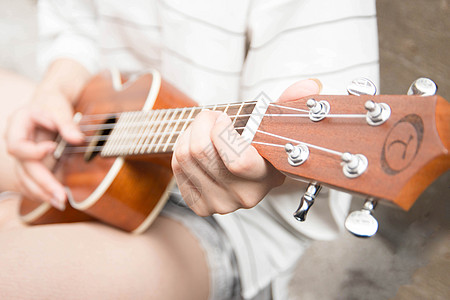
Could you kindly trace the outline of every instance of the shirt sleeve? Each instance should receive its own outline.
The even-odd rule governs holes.
[[[375,1],[344,0],[340,1],[326,0],[319,1],[313,0],[297,1],[293,0],[261,1],[255,0],[249,15],[249,47],[242,75],[241,90],[245,99],[250,99],[263,91],[272,101],[276,101],[281,92],[296,81],[311,78],[318,78],[323,84],[322,94],[346,94],[347,85],[354,79],[360,77],[369,78],[378,86],[379,78],[378,39]],[[311,210],[306,221],[301,223],[292,218],[292,213],[296,209],[305,187],[291,189],[286,183],[281,189],[274,190],[269,196],[274,201],[266,201],[266,205],[271,205],[290,226],[304,235],[314,239],[327,240],[334,238],[343,228],[343,224],[349,207],[350,195],[344,193],[323,189]]]
[[[59,58],[69,58],[77,61],[92,73],[96,73],[99,68],[99,52],[97,42],[98,34],[96,8],[92,0],[70,0],[66,1],[54,0],[42,0],[38,2],[38,23],[39,47],[37,57],[37,62],[40,72],[45,71],[52,62]]]
[[[262,92],[275,102],[285,89],[298,80],[316,78],[323,82],[323,94],[345,94],[347,85],[355,78],[362,77],[371,78],[377,85],[379,74],[377,28],[375,1],[345,0],[338,1],[332,0],[253,0],[248,15],[248,49],[241,74],[240,91],[242,99],[256,99]],[[304,183],[292,180],[286,180],[285,184],[271,191],[267,197],[252,209],[237,211],[231,214],[214,216],[226,232],[235,251],[239,266],[242,295],[245,299],[251,298],[281,274],[287,272],[302,254],[310,239],[329,240],[338,236],[342,229],[345,217],[348,211],[351,195],[324,188],[317,198],[305,222],[298,222],[292,216],[306,187]],[[276,286],[272,285],[273,294],[277,294]]]

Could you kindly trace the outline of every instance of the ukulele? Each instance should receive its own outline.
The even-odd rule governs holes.
[[[405,210],[409,209],[426,187],[450,167],[450,104],[440,96],[394,95],[377,95],[373,92],[356,92],[349,89],[350,95],[335,96],[317,95],[282,103],[271,103],[263,93],[255,101],[198,107],[194,101],[163,80],[157,71],[152,70],[123,82],[118,73],[104,72],[93,78],[81,94],[76,106],[74,118],[86,136],[85,145],[70,145],[61,140],[54,153],[55,162],[52,171],[66,188],[69,204],[63,212],[46,203],[42,203],[23,198],[20,207],[20,217],[29,225],[84,221],[96,219],[129,232],[140,233],[147,229],[162,209],[174,184],[170,166],[171,154],[178,137],[204,108],[221,111],[230,115],[233,126],[267,161],[284,174],[310,183],[295,216],[299,221],[304,219],[322,185],[363,196],[369,199],[360,215],[368,215],[377,199],[391,202]],[[358,86],[370,90],[372,86],[365,81]],[[356,223],[367,222],[356,216]]]

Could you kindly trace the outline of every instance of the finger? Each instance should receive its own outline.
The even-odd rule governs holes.
[[[42,190],[47,194],[51,195],[51,199],[52,203],[62,207],[65,205],[66,197],[65,189],[62,185],[54,176],[41,162],[37,161],[31,161],[22,164],[24,170],[31,180]]]
[[[83,142],[85,138],[84,134],[80,130],[79,125],[74,122],[71,107],[68,112],[62,113],[55,117],[55,122],[59,132],[63,138],[65,140],[70,143],[74,144],[78,144]]]
[[[224,214],[232,212],[244,206],[240,202],[236,201],[229,200],[225,190],[223,188],[220,192],[224,195],[219,197],[205,199],[201,189],[199,190],[196,184],[193,183],[195,180],[192,175],[188,176],[182,172],[177,172],[176,178],[178,186],[181,193],[186,204],[198,215],[202,217],[210,216],[215,213]],[[219,196],[219,194],[217,193],[214,195]]]
[[[56,131],[57,129],[56,123],[54,121],[51,114],[47,113],[46,111],[40,110],[34,110],[29,112],[29,115],[32,121],[36,124],[37,124],[50,131]]]
[[[12,155],[20,159],[41,159],[55,149],[56,145],[53,141],[45,141],[38,143],[30,140],[30,136],[34,135],[36,128],[43,124],[39,123],[36,123],[31,116],[31,112],[22,110],[14,114],[14,116],[9,119],[10,122],[9,127],[5,134],[5,136],[8,152]],[[49,124],[45,124],[44,127],[50,126]]]
[[[21,160],[26,160],[30,159],[35,160],[41,160],[46,156],[54,151],[56,147],[56,143],[51,141],[44,141],[39,143],[35,143],[27,140],[19,140],[12,142],[8,142],[7,149],[8,149],[8,153]]]
[[[236,176],[250,180],[259,180],[267,175],[268,171],[268,166],[266,162],[258,153],[255,148],[248,143],[245,139],[240,136],[234,128],[231,119],[223,112],[216,121],[212,130],[211,138],[215,147],[227,169]]]
[[[180,191],[183,197],[190,197],[190,195],[200,194],[196,203],[195,206],[191,207],[196,213],[202,216],[211,214],[216,212],[213,205],[219,201],[227,202],[235,202],[235,200],[232,193],[224,188],[207,173],[202,169],[195,159],[191,156],[189,143],[191,134],[191,126],[180,137],[177,142],[176,148],[172,160],[172,166],[177,183],[179,184]]]
[[[179,190],[186,204],[193,210],[197,213],[201,213],[203,211],[207,212],[205,209],[204,204],[201,200],[201,193],[194,184],[190,181],[188,176],[183,172],[176,159],[174,155],[172,158],[172,167],[177,184]]]
[[[17,172],[19,183],[20,192],[28,198],[32,200],[38,201],[42,201],[46,202],[51,203],[52,195],[48,193],[37,185],[30,177],[25,171],[21,165],[17,165]]]
[[[223,185],[230,181],[230,177],[234,177],[227,169],[211,140],[211,131],[217,119],[221,114],[220,112],[204,111],[198,115],[190,127],[190,134],[189,149],[192,156],[204,171],[211,176],[214,180]]]
[[[322,83],[317,79],[310,79],[306,80],[299,81],[293,84],[286,89],[279,98],[277,102],[284,102],[293,100],[297,99],[311,95],[319,94],[322,89]]]

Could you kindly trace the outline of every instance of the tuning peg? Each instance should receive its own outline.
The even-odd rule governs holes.
[[[287,143],[285,146],[285,150],[288,156],[288,161],[290,165],[294,166],[298,166],[302,164],[308,159],[309,155],[309,150],[307,146],[302,144],[297,145],[295,146],[291,143]]]
[[[391,110],[388,104],[382,103],[376,103],[371,100],[369,100],[365,102],[365,109],[367,110],[366,119],[366,120],[368,124],[373,126],[377,126],[382,124],[388,120],[391,114]]]
[[[347,90],[348,94],[351,95],[361,96],[362,95],[375,95],[377,91],[377,89],[374,83],[368,79],[362,77],[360,78],[355,79],[348,85]]]
[[[407,95],[432,96],[437,93],[438,88],[435,82],[428,78],[422,77],[417,79],[413,82],[408,90]]]
[[[350,213],[346,219],[345,226],[348,231],[354,235],[358,237],[362,237],[366,238],[375,235],[378,229],[378,222],[372,214],[373,211],[377,205],[377,201],[369,198],[365,202],[363,207],[361,210]]]
[[[349,178],[355,178],[359,176],[364,173],[367,169],[368,165],[368,161],[366,157],[364,155],[360,154],[352,154],[348,152],[344,152],[341,157],[344,175]]]
[[[325,118],[328,114],[330,110],[330,104],[326,101],[325,100],[317,101],[313,99],[308,99],[306,104],[309,109],[309,116],[310,120],[315,122],[320,121]]]
[[[319,193],[322,187],[318,184],[314,183],[310,183],[300,201],[300,204],[298,208],[294,213],[293,215],[295,219],[302,222],[305,221],[307,213],[313,204],[315,199]]]

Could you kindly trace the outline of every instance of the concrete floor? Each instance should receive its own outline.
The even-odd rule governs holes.
[[[450,173],[448,172],[426,190],[409,212],[386,206],[379,206],[375,214],[380,224],[379,232],[374,238],[362,240],[343,232],[337,240],[329,242],[315,242],[298,265],[296,275],[290,287],[290,299],[450,299],[450,189]],[[440,88],[439,94],[450,100],[450,50],[450,13],[449,1],[445,0],[422,1],[418,0],[402,1],[379,0],[377,3],[379,23],[381,78],[381,94],[404,94],[413,80],[421,75],[435,79]],[[34,78],[39,77],[34,63],[36,35],[35,14],[35,0],[0,0],[0,67],[12,70]],[[356,199],[351,206],[357,210],[362,204],[363,199]]]

